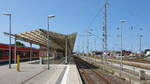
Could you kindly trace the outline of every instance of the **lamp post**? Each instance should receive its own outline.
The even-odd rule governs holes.
[[[48,29],[48,34],[47,32],[48,36],[47,34],[48,38],[48,45],[47,43],[48,51],[48,70],[49,70],[50,58],[50,44],[49,35],[50,37],[49,32],[49,18],[52,18],[56,16],[54,15],[49,15],[47,18],[47,23],[48,21],[47,25]]]
[[[9,13],[3,13],[3,15],[5,15],[9,17],[9,70],[11,67],[11,14]]]
[[[120,69],[124,70],[123,69],[123,62],[122,49],[122,23],[127,22],[126,20],[120,20],[120,46],[121,56],[120,65]]]
[[[68,62],[68,55],[67,57],[68,53],[68,36],[66,36],[66,50],[65,57],[66,55],[65,60],[65,64],[69,63]]]

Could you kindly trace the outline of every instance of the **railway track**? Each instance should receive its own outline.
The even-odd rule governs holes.
[[[119,77],[117,77],[109,73],[106,73],[106,72],[91,64],[90,64],[87,62],[77,57],[74,57],[75,62],[78,68],[80,74],[83,81],[83,84],[131,84],[131,83],[125,80],[123,80]]]
[[[80,72],[80,74],[84,83],[87,84],[111,84],[109,80],[102,75],[101,74],[98,69],[99,68],[94,66],[90,64],[89,64],[86,62],[76,57],[75,56],[75,61],[78,68]]]

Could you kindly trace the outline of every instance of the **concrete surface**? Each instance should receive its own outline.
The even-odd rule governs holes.
[[[82,81],[76,66],[77,65],[71,64],[70,63],[69,68],[68,77],[66,83],[67,84],[82,84]]]
[[[51,64],[50,66],[50,70],[47,70],[47,65],[33,64],[29,64],[29,62],[24,62],[26,63],[21,63],[20,66],[21,66],[20,68],[20,72],[17,72],[16,67],[17,69],[17,65],[16,64],[12,64],[12,68],[10,69],[8,69],[8,65],[6,65],[0,66],[0,84],[82,84],[82,82],[78,71],[76,67],[76,65],[72,65],[56,64]]]

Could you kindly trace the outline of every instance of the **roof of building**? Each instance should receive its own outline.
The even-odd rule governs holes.
[[[49,33],[50,37],[49,36],[50,40],[50,48],[52,49],[56,49],[60,50],[65,51],[66,45],[65,47],[66,43],[66,39],[67,39],[68,45],[68,50],[74,51],[73,50],[75,41],[77,33],[70,34],[66,35],[67,34],[62,34],[54,32],[49,31],[49,32],[47,30],[39,29],[38,30],[34,30],[27,32],[20,33],[16,34],[10,34],[15,37],[16,37],[17,40],[19,40],[27,42],[34,44],[36,44],[42,46],[47,47],[48,41],[48,37],[47,39],[48,35],[47,34]],[[4,34],[9,35],[10,35],[9,33],[5,32],[4,33]]]

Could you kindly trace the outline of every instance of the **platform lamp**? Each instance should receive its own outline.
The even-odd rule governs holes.
[[[3,15],[9,16],[9,70],[11,67],[11,14],[9,13],[3,13]]]
[[[120,69],[123,70],[123,62],[122,49],[122,23],[127,22],[126,20],[120,20],[120,46],[121,56],[120,65]]]
[[[49,32],[49,18],[54,18],[56,16],[54,15],[48,15],[47,20],[48,34],[47,32],[48,40],[48,45],[47,43],[48,51],[48,69],[49,71],[50,58],[50,44],[49,35],[50,37]]]

